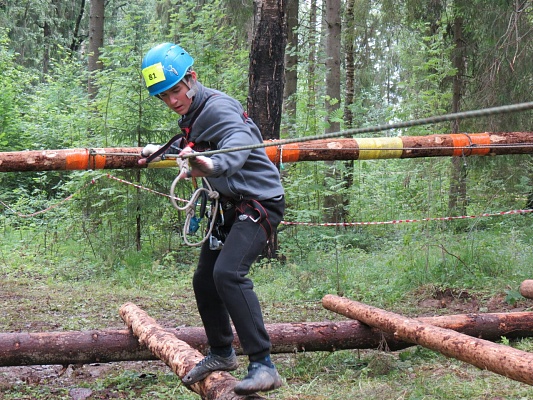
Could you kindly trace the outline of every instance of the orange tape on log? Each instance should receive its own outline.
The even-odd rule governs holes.
[[[80,151],[66,155],[66,170],[75,170],[98,169],[104,169],[106,163],[106,159],[105,155],[90,155],[88,150],[83,151],[85,152]]]
[[[487,155],[490,151],[490,135],[486,133],[479,133],[475,134],[450,134],[453,141],[453,145],[454,149],[453,156],[459,156],[466,155],[464,156],[477,155]],[[483,147],[475,147],[479,145]]]
[[[277,163],[282,162],[280,163],[287,162],[294,162],[299,161],[300,153],[300,149],[298,144],[288,144],[280,146],[282,148],[274,146],[266,147],[266,151],[267,155],[272,162]]]

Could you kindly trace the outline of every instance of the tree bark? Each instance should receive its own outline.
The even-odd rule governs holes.
[[[344,17],[345,19],[344,26],[345,72],[346,76],[345,91],[344,114],[344,120],[346,124],[346,127],[351,128],[353,125],[353,115],[351,108],[354,98],[355,64],[355,54],[354,43],[355,39],[354,34],[355,30],[354,7],[355,0],[346,0]]]
[[[21,332],[13,333],[0,333],[0,366],[43,365],[61,364],[59,365],[153,360],[157,358],[128,330],[108,330],[95,331],[46,332],[30,333]],[[400,340],[391,335],[357,321],[337,321],[266,324],[266,328],[272,341],[272,354],[320,351],[333,351],[347,349],[378,349],[399,350],[414,345]],[[533,337],[533,312],[518,312],[514,313],[496,313],[457,315],[418,318],[419,321],[457,331],[471,336],[495,341],[504,336],[508,338]],[[207,339],[203,327],[186,327],[164,330],[192,347],[205,354],[208,348]],[[237,334],[235,334],[234,346],[238,354],[243,354]]]
[[[326,119],[326,125],[325,132],[328,133],[340,131],[340,122],[332,118],[339,108],[341,103],[340,88],[341,35],[341,0],[325,0],[326,7],[324,21],[326,29],[326,58],[325,62],[326,70],[326,97],[325,101]],[[338,191],[327,193],[324,197],[324,213],[323,217],[325,222],[339,223],[346,220],[347,213],[345,205],[343,193]],[[326,161],[325,178],[325,187],[339,186],[339,181],[343,180],[342,173],[333,161]]]
[[[255,0],[256,16],[252,46],[250,54],[249,75],[248,113],[261,130],[264,140],[279,139],[283,103],[284,81],[284,60],[286,41],[286,25],[285,16],[286,0]]]
[[[460,111],[460,105],[463,98],[463,93],[465,85],[464,80],[466,68],[465,69],[466,57],[466,44],[463,35],[463,19],[461,15],[456,15],[453,25],[453,32],[455,44],[452,60],[456,73],[453,80],[452,112],[456,113]],[[449,215],[465,215],[467,206],[467,169],[464,160],[458,157],[451,159],[451,173],[448,204]],[[455,120],[452,125],[452,132],[455,134],[460,132],[459,124],[461,120]]]
[[[533,280],[525,280],[521,283],[520,288],[520,294],[524,297],[531,299],[533,299]]]
[[[447,135],[443,134],[423,136],[408,136],[396,137],[314,140],[306,142],[285,144],[279,147],[274,140],[266,150],[273,163],[286,163],[304,161],[376,159],[435,157],[483,156],[518,154],[533,154],[532,138],[533,132],[502,132],[490,133],[483,133]],[[132,148],[103,148],[87,149],[83,148],[10,152],[0,152],[0,172],[46,171],[57,170],[118,169],[146,168],[137,164],[142,147]],[[168,160],[149,164],[149,168],[177,167],[172,155],[167,155]]]
[[[132,303],[126,303],[120,307],[120,314],[123,320],[138,338],[140,343],[144,344],[182,379],[203,357],[201,353],[191,347],[186,343],[178,339],[171,333],[165,330],[152,318],[145,312]],[[238,380],[227,372],[216,371],[203,380],[192,385],[186,387],[206,399],[262,399],[263,397],[254,395],[250,396],[239,396],[232,391]]]
[[[298,65],[299,40],[297,31],[298,27],[299,13],[299,4],[298,0],[287,0],[287,22],[286,26],[287,36],[287,52],[285,56],[285,73],[284,96],[284,109],[287,120],[287,126],[286,133],[294,132],[296,128],[297,93],[298,79],[297,69]]]
[[[399,339],[411,342],[439,352],[446,356],[455,358],[473,365],[482,369],[486,369],[514,380],[533,385],[533,354],[518,350],[508,346],[492,343],[486,340],[471,337],[452,330],[434,326],[424,322],[380,309],[333,295],[326,295],[323,299],[323,304],[325,308],[354,319],[392,334]]]
[[[269,140],[279,139],[283,104],[284,82],[284,61],[286,42],[286,20],[285,16],[286,6],[286,0],[254,0],[255,16],[256,16],[251,50],[250,54],[249,77],[248,112],[260,129],[264,139]],[[262,256],[268,258],[277,258],[278,243],[277,232],[273,231],[263,252]]]
[[[104,24],[105,4],[105,0],[91,0],[90,3],[89,30],[89,45],[88,68],[89,75],[88,86],[88,92],[90,99],[94,99],[96,97],[98,90],[94,83],[94,73],[97,71],[102,69],[102,64],[99,58],[100,54],[100,50],[103,46],[104,34]]]

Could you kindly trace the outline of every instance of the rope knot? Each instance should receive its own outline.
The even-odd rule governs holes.
[[[216,191],[212,190],[208,192],[208,197],[212,200],[216,200],[220,198],[220,194]]]

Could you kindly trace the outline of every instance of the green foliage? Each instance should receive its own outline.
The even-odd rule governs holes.
[[[0,27],[0,67],[2,71],[0,105],[0,150],[4,151],[11,150],[21,150],[30,147],[31,143],[29,134],[24,131],[24,126],[22,120],[28,110],[27,104],[25,100],[25,95],[30,89],[32,83],[37,79],[31,70],[26,70],[19,65],[16,61],[17,54],[11,49],[12,42],[8,38],[6,29]]]
[[[515,289],[523,279],[530,279],[532,252],[531,214],[434,221],[447,215],[451,160],[437,157],[420,159],[361,160],[350,163],[301,162],[290,164],[282,159],[281,168],[288,206],[279,234],[279,260],[263,259],[250,271],[270,323],[334,318],[319,303],[330,292],[406,314],[419,312],[418,299],[429,290],[469,291],[479,296],[499,296],[509,307],[525,301]],[[248,92],[248,51],[246,26],[232,24],[243,16],[251,17],[251,4],[215,0],[202,1],[106,3],[106,41],[101,54],[102,70],[95,77],[99,93],[91,103],[87,96],[86,54],[69,50],[76,5],[44,2],[37,4],[5,2],[0,7],[0,67],[2,71],[0,99],[0,151],[66,148],[126,147],[165,142],[178,131],[177,116],[146,92],[140,73],[141,56],[154,44],[174,40],[192,53],[200,81],[236,97],[245,105]],[[190,287],[199,249],[185,246],[180,236],[184,217],[171,207],[166,197],[125,184],[93,171],[0,173],[0,247],[0,271],[4,288],[8,283],[15,293],[0,317],[3,331],[103,328],[121,324],[115,313],[121,303],[135,298],[169,326],[200,324]],[[464,17],[468,67],[462,106],[465,110],[528,100],[532,78],[529,12],[516,13],[508,2],[472,1],[459,10],[417,0],[358,3],[353,38],[357,61],[352,127],[365,127],[447,113],[450,109],[453,43],[450,27],[457,15]],[[527,398],[527,389],[447,359],[434,352],[417,347],[383,359],[378,352],[343,351],[279,356],[279,367],[288,384],[278,392],[280,398],[395,398],[476,399],[513,396]],[[465,158],[469,216],[523,208],[531,191],[531,155]],[[324,133],[327,118],[344,125],[343,105],[332,115],[326,115],[324,51],[319,25],[309,26],[308,3],[301,2],[298,54],[297,114],[283,134],[289,137],[304,137]],[[144,374],[126,369],[88,386],[98,395],[137,399],[196,398],[169,373]],[[530,112],[461,121],[461,129],[468,132],[495,130],[529,130]],[[167,194],[176,170],[111,171],[112,176]],[[66,390],[54,390],[45,384],[0,388],[0,398],[53,399],[70,397]],[[325,196],[340,195],[348,226],[322,226]],[[449,124],[438,124],[378,134],[388,136],[450,133]],[[531,341],[511,342],[503,337],[502,342],[531,352]],[[49,21],[54,31],[45,41],[42,22]],[[177,189],[187,198],[192,188],[185,184]],[[86,35],[87,17],[81,23],[81,36]],[[518,36],[509,35],[508,26],[516,27]],[[325,173],[334,167],[338,180]]]
[[[179,44],[189,52],[195,60],[195,68],[198,73],[200,81],[207,86],[223,91],[238,99],[245,105],[248,92],[247,88],[248,82],[247,76],[248,66],[248,49],[245,45],[247,40],[238,29],[226,23],[230,20],[224,0],[215,0],[206,2],[200,7],[197,2],[188,0],[182,3],[171,16],[171,32],[168,38]]]

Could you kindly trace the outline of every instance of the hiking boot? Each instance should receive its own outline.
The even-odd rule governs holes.
[[[227,357],[223,357],[209,352],[207,356],[196,365],[182,380],[183,383],[188,386],[206,378],[211,372],[218,371],[232,371],[238,369],[238,361],[234,350],[233,349],[231,355]]]
[[[261,391],[262,392],[273,390],[282,386],[282,381],[280,376],[275,367],[269,367],[263,364],[255,362],[252,362],[248,367],[248,373],[246,377],[235,386],[234,390],[237,395],[246,395]]]

